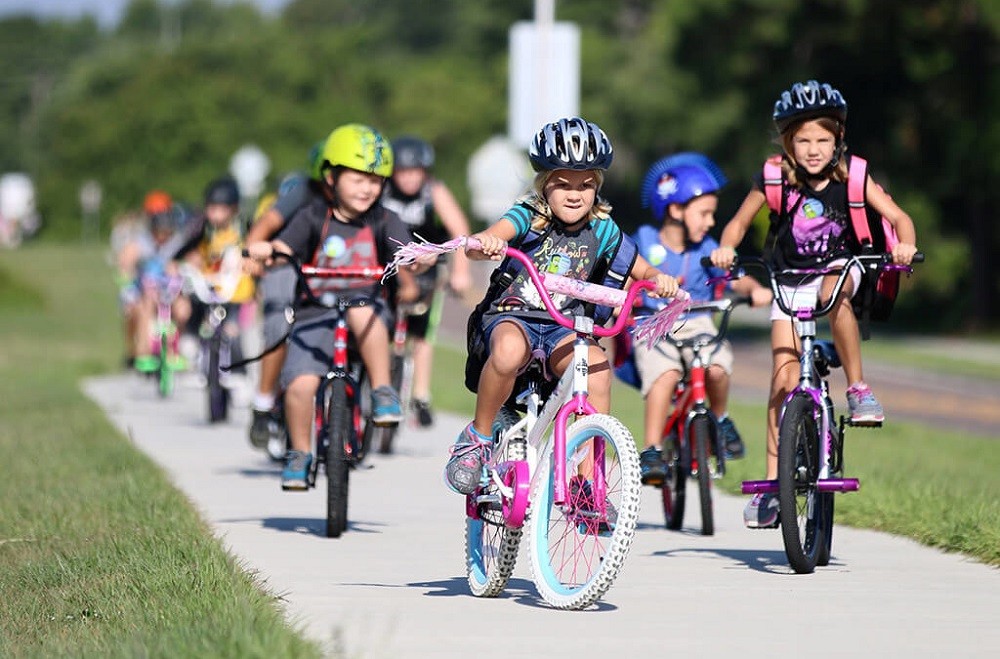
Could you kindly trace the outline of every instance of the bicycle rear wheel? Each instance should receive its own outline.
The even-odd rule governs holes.
[[[686,491],[688,468],[683,462],[681,448],[678,437],[678,433],[674,431],[664,440],[663,451],[667,468],[667,478],[662,487],[662,499],[666,528],[672,530],[678,530],[682,528],[686,501]]]
[[[328,440],[326,450],[327,500],[327,517],[326,536],[338,538],[347,527],[347,514],[350,465],[344,447],[354,429],[350,403],[345,380],[341,378],[336,378],[331,381],[329,405],[327,411]]]
[[[514,528],[506,525],[501,503],[490,503],[477,506],[478,519],[466,517],[466,564],[468,581],[472,594],[479,597],[496,597],[502,592],[514,570],[523,530],[521,526]],[[513,440],[502,435],[520,419],[514,410],[504,407],[500,411],[494,424],[494,463],[509,460],[526,460],[526,448],[522,437]],[[497,487],[493,483],[481,492],[488,496],[497,494]]]
[[[209,422],[214,423],[224,421],[227,417],[228,409],[228,390],[221,384],[220,356],[222,339],[221,335],[222,329],[218,328],[214,336],[209,339],[206,380],[207,380],[208,410]]]
[[[608,415],[595,414],[580,419],[567,428],[566,443],[567,501],[556,503],[553,457],[551,446],[540,465],[538,484],[531,505],[532,542],[531,547],[532,568],[536,585],[545,601],[559,609],[581,609],[590,606],[610,588],[622,567],[632,544],[637,522],[641,484],[638,455],[632,435],[618,420]],[[595,492],[598,487],[594,475],[604,472],[605,499],[601,502]],[[586,473],[589,463],[593,463],[592,474]]]
[[[819,547],[817,558],[817,566],[828,566],[831,556],[835,501],[834,492],[826,492],[820,494],[820,499],[822,514],[822,529],[825,541]]]
[[[820,467],[819,437],[812,398],[805,394],[795,396],[788,404],[780,423],[778,455],[779,515],[786,555],[793,570],[801,574],[813,572],[818,561],[820,550],[827,542],[823,523],[822,496],[815,487]]]
[[[714,521],[711,486],[712,475],[709,463],[709,446],[712,441],[711,430],[712,419],[705,413],[700,413],[692,418],[687,427],[690,437],[690,443],[694,445],[698,468],[697,473],[702,525],[702,535],[714,535]]]
[[[159,361],[157,370],[158,380],[158,392],[161,397],[168,397],[172,394],[173,388],[173,373],[172,366],[169,361],[169,336],[166,332],[161,332],[159,346]]]

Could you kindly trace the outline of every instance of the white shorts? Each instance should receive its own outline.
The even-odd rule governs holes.
[[[782,300],[787,302],[787,306],[793,310],[799,308],[816,306],[823,279],[821,275],[799,285],[779,285],[778,292]],[[849,276],[853,284],[853,292],[858,291],[863,273],[861,267],[856,264],[850,268]],[[770,320],[791,320],[790,316],[784,313],[775,300],[772,304]],[[838,259],[829,264],[830,268],[847,264],[847,259]]]

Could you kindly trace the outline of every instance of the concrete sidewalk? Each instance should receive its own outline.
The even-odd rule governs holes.
[[[1000,571],[889,535],[837,527],[831,564],[812,575],[793,575],[787,566],[778,531],[745,531],[740,515],[745,500],[715,493],[716,536],[699,536],[697,509],[689,512],[687,531],[664,531],[658,491],[646,487],[636,540],[620,578],[596,608],[579,613],[548,609],[535,592],[524,552],[505,595],[494,600],[472,598],[465,582],[462,498],[449,492],[440,480],[446,450],[464,421],[442,414],[432,432],[407,430],[400,435],[397,456],[373,456],[369,467],[352,473],[349,530],[338,540],[325,539],[325,486],[303,494],[281,493],[278,482],[279,467],[247,445],[247,411],[239,409],[230,423],[210,428],[204,421],[204,392],[181,388],[173,399],[158,400],[152,385],[129,375],[88,380],[86,390],[125,435],[158,463],[189,498],[232,554],[286,604],[288,615],[333,655],[364,658],[545,656],[552,657],[629,657],[671,655],[771,657],[792,651],[810,656],[1000,657]]]

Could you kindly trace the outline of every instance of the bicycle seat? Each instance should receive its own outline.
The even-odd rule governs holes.
[[[836,368],[841,366],[841,362],[834,345],[831,341],[825,340],[817,340],[814,344],[813,352],[814,360],[819,364],[827,366],[831,368]]]

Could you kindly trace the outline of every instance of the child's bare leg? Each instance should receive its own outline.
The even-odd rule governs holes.
[[[413,397],[419,400],[428,400],[430,395],[430,384],[433,355],[433,346],[424,338],[414,338],[412,344],[413,374]]]
[[[798,353],[796,348],[798,339],[791,321],[781,320],[772,322],[771,340],[772,344],[772,377],[767,416],[767,438],[766,479],[773,480],[777,478],[778,416],[782,405],[787,395],[795,387],[798,374]]]
[[[490,354],[480,375],[473,428],[482,435],[487,437],[491,435],[493,422],[499,409],[511,394],[517,374],[526,364],[530,355],[528,342],[519,326],[512,322],[500,322],[493,330],[490,337]]]
[[[319,383],[319,376],[311,375],[301,375],[292,380],[285,393],[285,409],[286,423],[290,438],[292,449],[304,452],[311,452],[311,426],[313,417],[314,401]]]
[[[834,307],[830,314],[830,322],[833,341],[844,370],[848,386],[855,384],[864,380],[860,342],[860,331],[849,297],[843,296]]]
[[[709,366],[706,370],[706,393],[708,400],[710,409],[716,418],[720,418],[725,414],[727,410],[730,385],[730,376],[724,369],[718,366]]]
[[[654,382],[646,395],[644,417],[645,447],[659,446],[664,429],[670,410],[674,390],[680,378],[680,372],[675,370],[669,370],[660,375]]]
[[[384,386],[390,385],[390,357],[388,347],[389,338],[388,329],[373,307],[366,306],[348,309],[347,320],[349,329],[356,341],[369,378],[372,389]]]

